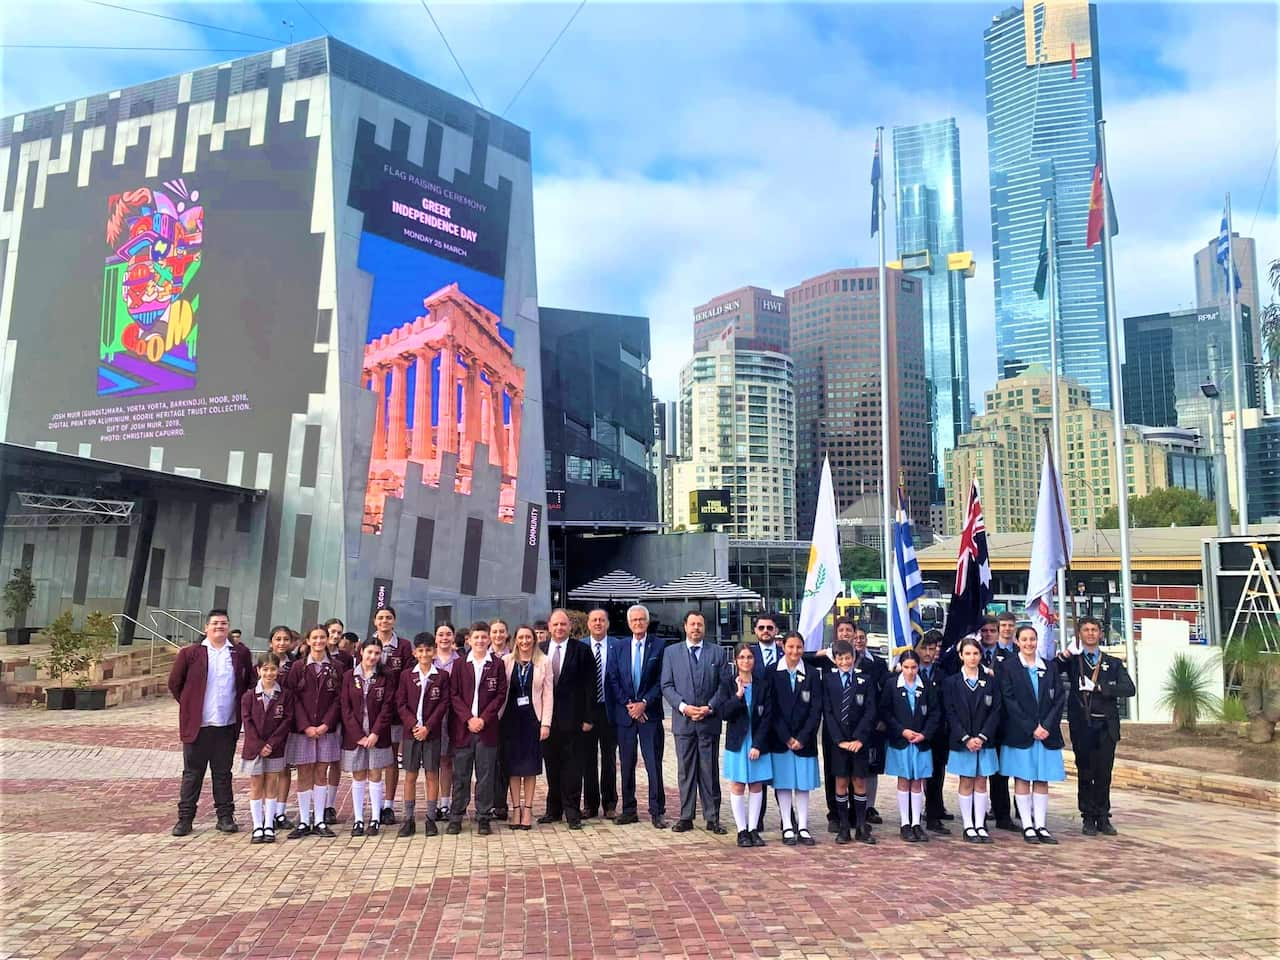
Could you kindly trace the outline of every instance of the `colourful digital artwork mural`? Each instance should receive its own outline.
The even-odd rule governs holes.
[[[99,396],[125,397],[188,390],[196,387],[199,296],[191,294],[189,289],[201,266],[205,212],[197,190],[189,191],[183,179],[166,181],[161,189],[142,187],[109,197],[106,241],[112,251],[105,261],[97,389]]]

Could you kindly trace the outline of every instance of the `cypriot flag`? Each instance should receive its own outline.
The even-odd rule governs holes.
[[[1052,451],[1046,438],[1033,540],[1026,606],[1027,615],[1039,635],[1041,657],[1047,660],[1058,652],[1060,626],[1055,606],[1055,598],[1058,571],[1070,565],[1072,553],[1072,538],[1061,480],[1055,468]]]
[[[842,585],[839,566],[839,550],[834,497],[828,461],[824,456],[804,592],[800,610],[798,630],[804,637],[806,650],[815,651],[822,648],[825,619],[840,592]]]

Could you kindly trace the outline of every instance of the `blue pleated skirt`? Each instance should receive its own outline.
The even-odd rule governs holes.
[[[750,735],[748,736],[740,750],[724,752],[722,765],[724,778],[728,781],[738,783],[747,783],[766,782],[773,779],[772,754],[762,753],[758,760],[752,761],[747,757],[752,747]]]
[[[913,744],[905,748],[897,748],[891,747],[886,750],[885,774],[915,780],[929,778],[933,773],[932,755],[930,750],[922,750]]]
[[[947,762],[947,769],[949,773],[966,777],[989,776],[998,772],[999,766],[997,752],[994,747],[987,747],[975,752],[964,750],[951,750]]]
[[[822,785],[817,757],[803,757],[788,750],[770,755],[773,769],[773,783],[775,790],[789,790],[810,791]]]
[[[1041,741],[1035,741],[1029,748],[1000,747],[1000,759],[999,768],[1002,775],[1028,781],[1058,782],[1066,779],[1061,749],[1047,749]]]

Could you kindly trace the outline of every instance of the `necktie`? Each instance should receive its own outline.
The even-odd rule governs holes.
[[[598,703],[602,703],[604,699],[604,665],[601,653],[601,642],[598,640],[594,640],[594,653],[596,665],[596,694]]]
[[[555,648],[552,661],[553,683],[558,684],[561,671],[561,652],[564,644],[554,644]]]
[[[640,687],[640,682],[643,658],[643,641],[638,641],[633,644],[633,662],[632,667],[633,693],[638,699]]]
[[[796,671],[789,671],[790,675],[791,688],[794,693],[796,683]]]
[[[852,688],[849,682],[849,675],[846,673],[841,675],[842,688],[841,703],[841,719],[842,723],[848,723],[852,697]]]
[[[697,666],[700,661],[699,654],[700,656],[700,645],[691,646],[691,655],[694,665]]]
[[[770,668],[773,664],[774,656],[774,650],[772,646],[765,646],[763,649],[763,657],[765,666]]]

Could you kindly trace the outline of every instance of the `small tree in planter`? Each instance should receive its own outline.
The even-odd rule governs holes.
[[[1229,641],[1223,653],[1224,664],[1230,682],[1240,686],[1240,696],[1248,721],[1248,739],[1254,743],[1268,743],[1273,739],[1276,725],[1280,720],[1280,654],[1271,652],[1263,631],[1260,627],[1254,627]]]
[[[1178,654],[1171,664],[1162,690],[1162,696],[1156,705],[1171,711],[1173,725],[1177,730],[1194,731],[1199,718],[1213,716],[1219,708],[1219,703],[1213,692],[1212,665],[1208,663],[1198,663],[1186,654]]]
[[[114,630],[109,616],[101,611],[92,611],[86,618],[84,629],[78,633],[80,653],[83,669],[76,682],[76,709],[104,709],[106,705],[106,686],[91,686],[93,669],[101,664],[105,656],[114,647]]]
[[[52,676],[57,678],[59,685],[46,688],[46,705],[48,709],[75,709],[75,688],[67,685],[67,675],[76,673],[82,669],[84,663],[79,632],[73,629],[71,611],[66,611],[52,622],[44,632],[50,643],[50,654],[40,662]]]
[[[7,642],[11,644],[29,642],[29,635],[25,629],[26,623],[25,618],[27,612],[34,600],[36,592],[30,569],[25,566],[14,568],[10,579],[6,582],[3,592],[3,604],[5,613],[13,622],[12,627],[6,629]]]

